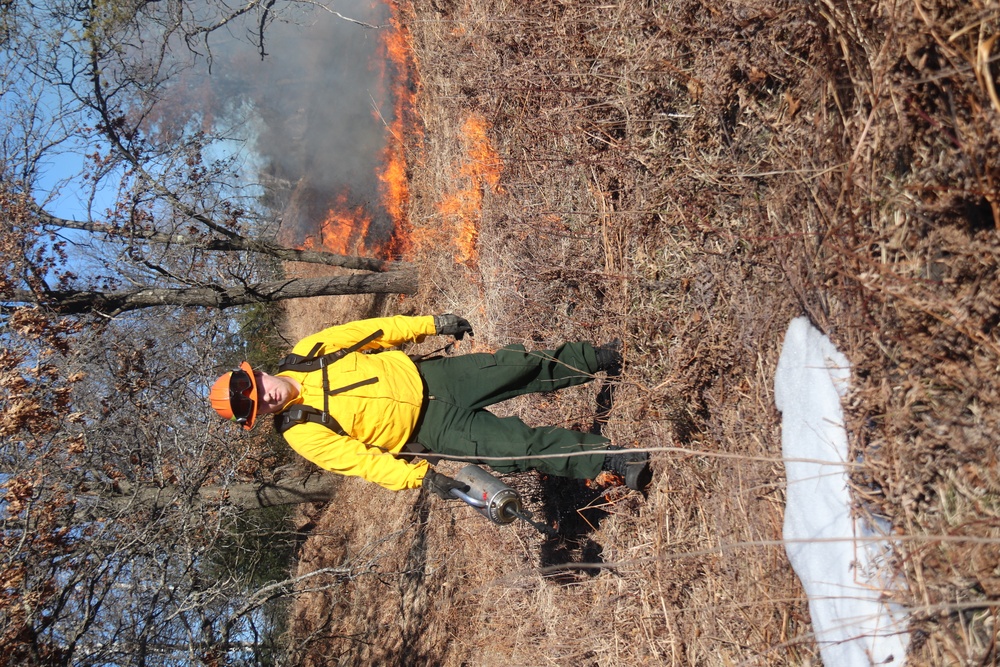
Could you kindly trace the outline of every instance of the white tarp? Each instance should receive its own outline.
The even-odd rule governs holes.
[[[897,584],[885,557],[891,553],[890,543],[875,536],[888,533],[854,517],[845,463],[849,451],[840,400],[849,387],[850,363],[804,316],[794,319],[787,330],[775,377],[775,402],[782,415],[782,446],[787,478],[784,536],[788,558],[806,590],[814,632],[826,667],[867,667],[871,665],[904,665],[909,639],[906,614],[900,609],[883,601],[883,594]]]

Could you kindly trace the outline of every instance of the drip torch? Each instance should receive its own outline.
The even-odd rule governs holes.
[[[499,525],[506,525],[518,518],[531,525],[540,532],[551,537],[556,536],[557,532],[544,523],[535,521],[529,511],[524,508],[519,493],[476,465],[470,464],[465,467],[453,478],[469,487],[468,493],[453,488],[450,493],[475,509],[492,522]]]

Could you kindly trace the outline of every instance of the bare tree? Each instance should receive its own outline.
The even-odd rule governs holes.
[[[260,302],[269,303],[287,299],[331,295],[392,293],[411,294],[416,290],[415,273],[408,271],[401,272],[306,279],[291,279],[223,288],[218,286],[183,288],[163,288],[145,287],[127,291],[105,292],[90,290],[47,290],[41,294],[25,290],[15,290],[8,300],[18,303],[36,303],[59,315],[74,315],[94,312],[114,316],[131,310],[168,305],[192,307],[197,306],[221,309]]]
[[[103,326],[74,324],[72,318],[49,318],[37,310],[21,309],[7,317],[0,332],[5,348],[0,358],[0,460],[4,498],[0,523],[4,587],[0,594],[0,649],[8,664],[133,665],[263,661],[254,653],[276,638],[264,636],[283,599],[299,590],[280,564],[266,566],[267,555],[293,548],[299,538],[278,516],[267,519],[267,512],[281,505],[329,501],[337,493],[339,478],[325,474],[303,474],[279,467],[263,436],[244,438],[212,415],[203,402],[204,377],[215,371],[197,364],[227,347],[228,326],[221,316],[210,327],[190,328],[195,315],[184,310],[176,320],[124,318]],[[335,588],[352,576],[372,569],[358,560],[310,580],[308,585]],[[257,535],[258,546],[246,545],[247,535]]]
[[[263,28],[280,13],[288,13],[299,3],[251,2],[231,7],[224,2],[199,4],[93,0],[89,3],[59,2],[39,6],[15,4],[9,11],[11,24],[17,26],[9,49],[15,57],[8,63],[6,99],[16,113],[8,114],[0,172],[0,182],[5,191],[3,226],[20,237],[21,274],[11,274],[10,302],[44,305],[61,314],[80,314],[92,309],[103,313],[170,304],[220,308],[300,296],[415,291],[416,276],[412,267],[369,258],[287,248],[274,241],[275,215],[262,206],[262,188],[233,178],[239,170],[235,153],[207,155],[219,141],[236,139],[217,123],[219,134],[206,133],[207,116],[196,126],[173,106],[179,95],[177,85],[206,59],[210,35],[252,17],[252,39],[263,52]],[[323,281],[262,282],[255,256],[274,261],[314,262],[353,270],[395,273],[392,277],[343,277]],[[37,182],[51,156],[67,150],[86,155],[78,173],[44,191]],[[57,193],[69,190],[85,195],[90,219],[71,219],[49,211]],[[76,250],[90,248],[89,282],[102,284],[96,291],[77,270],[59,270]],[[211,86],[203,76],[198,86]]]

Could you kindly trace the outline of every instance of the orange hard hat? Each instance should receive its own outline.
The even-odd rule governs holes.
[[[211,388],[209,399],[214,410],[222,417],[242,425],[245,430],[251,430],[255,424],[258,408],[258,388],[253,369],[245,360],[237,370],[225,374],[218,378]]]

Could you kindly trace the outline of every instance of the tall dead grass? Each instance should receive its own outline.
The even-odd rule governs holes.
[[[839,293],[838,328],[853,337],[858,379],[850,423],[858,451],[865,453],[869,468],[856,480],[859,493],[909,538],[900,546],[900,563],[911,592],[916,619],[914,661],[929,664],[983,664],[997,661],[996,622],[1000,557],[996,428],[1000,414],[996,378],[998,366],[997,229],[1000,213],[997,179],[1000,102],[994,90],[998,71],[993,50],[1000,12],[996,4],[937,2],[882,6],[880,12],[851,16],[850,7],[828,4],[824,16],[848,63],[854,96],[845,136],[852,150],[837,199],[837,232],[825,244],[827,273],[842,275],[833,291]]]
[[[623,445],[667,448],[654,456],[657,474],[647,497],[623,493],[562,509],[559,541],[545,541],[527,526],[495,527],[465,507],[359,486],[350,507],[334,506],[309,544],[309,563],[355,557],[369,544],[377,544],[378,567],[346,584],[334,596],[299,608],[312,634],[297,634],[296,659],[303,664],[524,665],[554,664],[785,665],[817,662],[805,598],[780,546],[784,491],[772,376],[786,325],[804,312],[853,360],[855,385],[847,406],[853,445],[867,464],[854,480],[864,511],[883,514],[903,536],[898,564],[915,617],[911,664],[986,664],[996,659],[998,565],[997,382],[997,116],[995,48],[998,5],[947,2],[766,2],[754,0],[702,3],[416,0],[405,12],[420,69],[423,137],[414,143],[411,223],[432,235],[440,222],[435,199],[447,186],[465,118],[473,111],[487,119],[504,170],[498,187],[484,193],[478,261],[458,266],[440,242],[417,248],[425,288],[418,297],[388,307],[409,312],[460,311],[474,320],[481,348],[517,342],[541,347],[567,339],[624,339],[627,361],[604,432]],[[595,411],[592,386],[504,406],[529,421],[589,428]],[[509,478],[539,515],[551,505],[552,481],[529,474]]]

